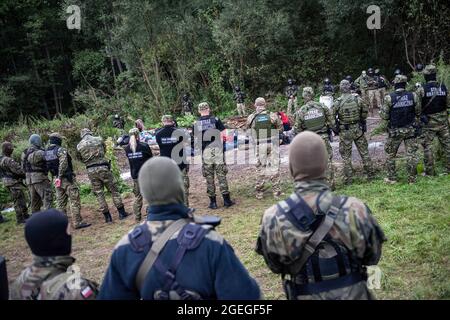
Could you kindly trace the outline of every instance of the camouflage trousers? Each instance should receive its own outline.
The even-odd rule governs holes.
[[[322,134],[321,136],[325,144],[328,154],[328,161],[327,170],[326,174],[327,180],[332,190],[335,186],[334,176],[333,159],[333,152],[330,141],[329,142],[329,137],[328,135],[324,135]]]
[[[187,166],[182,170],[181,171],[183,180],[184,190],[185,200],[185,204],[188,208],[189,206],[189,189],[190,185],[189,174],[189,167]]]
[[[388,178],[395,181],[397,179],[397,175],[395,163],[395,159],[400,145],[403,141],[405,146],[406,152],[407,162],[408,182],[415,182],[417,174],[418,154],[418,145],[417,140],[414,136],[415,128],[407,129],[406,128],[401,131],[397,130],[390,130],[385,146],[385,151],[387,155],[386,164],[387,169],[388,173]]]
[[[353,125],[349,125],[349,130],[345,130],[344,126],[341,126],[339,150],[344,163],[344,167],[343,171],[344,175],[344,182],[347,184],[351,183],[352,179],[353,172],[352,163],[352,146],[354,142],[361,157],[363,164],[364,169],[370,178],[373,174],[373,168],[371,160],[369,156],[368,145],[367,139],[361,129],[360,129],[358,123]]]
[[[448,120],[444,119],[441,123],[430,123],[422,128],[422,135],[421,139],[424,150],[424,162],[425,170],[426,174],[431,175],[435,175],[434,168],[434,159],[432,147],[434,138],[437,137],[441,146],[444,156],[446,160],[446,172],[450,174],[450,133]]]
[[[50,182],[49,180],[45,180],[41,182],[29,185],[28,184],[28,189],[30,194],[31,206],[31,212],[34,213],[40,211],[43,206],[43,210],[47,210],[52,207],[53,197],[53,193]]]
[[[24,191],[24,187],[20,185],[16,185],[8,187],[11,197],[13,201],[16,218],[17,223],[21,223],[23,222],[29,217],[25,194]]]
[[[379,90],[378,88],[378,93],[380,104],[380,106],[384,105],[384,101],[386,94],[386,88],[380,88]]]
[[[74,179],[72,183],[66,178],[61,178],[61,186],[56,188],[56,205],[57,209],[63,212],[67,215],[67,206],[70,201],[70,208],[72,223],[76,228],[82,221],[81,212],[81,207],[80,194],[78,186]]]
[[[290,97],[288,100],[288,105],[287,114],[290,115],[294,115],[297,109],[297,97],[296,97],[292,99]]]
[[[255,148],[256,166],[257,179],[255,187],[256,194],[257,198],[262,198],[263,194],[266,189],[265,187],[267,181],[271,181],[273,194],[277,196],[281,193],[280,182],[280,163],[279,146],[271,143],[264,142],[262,143],[256,144]]]
[[[244,116],[246,115],[245,110],[245,104],[243,103],[237,103],[237,107],[238,115],[240,116]]]
[[[202,174],[206,179],[207,189],[207,193],[209,197],[216,197],[215,178],[216,174],[218,179],[219,184],[219,188],[222,194],[228,194],[229,190],[226,175],[229,172],[225,163],[223,152],[217,148],[206,148],[203,153]]]
[[[124,207],[121,196],[119,192],[112,173],[109,169],[100,167],[98,168],[94,168],[94,170],[88,170],[88,176],[92,186],[92,190],[96,196],[102,213],[110,212],[105,198],[104,189],[106,187],[111,193],[114,204],[117,209]]]
[[[140,191],[140,189],[138,179],[133,179],[133,192],[135,199],[133,206],[133,212],[135,216],[136,221],[140,221],[142,216],[141,212],[143,205],[143,197]]]
[[[381,109],[381,102],[379,92],[376,88],[376,90],[368,90],[367,93],[368,100],[369,112],[372,116],[375,108]]]

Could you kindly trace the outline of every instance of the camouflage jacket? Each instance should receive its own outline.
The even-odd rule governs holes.
[[[267,110],[263,110],[263,111],[253,113],[248,116],[246,122],[246,128],[249,129],[255,129],[255,122],[254,120],[257,115],[262,114],[268,114],[270,115],[270,119],[272,123],[273,127],[273,129],[281,131],[283,128],[283,124],[280,118],[277,113],[271,112]]]
[[[62,179],[69,168],[69,159],[70,155],[68,153],[67,149],[63,147],[59,146],[58,145],[58,150],[57,155],[59,162],[58,172],[59,176],[56,178]],[[75,176],[74,172],[73,174],[72,172],[73,176]]]
[[[367,76],[360,75],[354,82],[354,84],[362,90],[362,91],[367,90],[368,86],[367,81]]]
[[[12,284],[10,288],[10,300],[90,300],[94,299],[98,293],[98,284],[82,278],[76,266],[71,267],[76,260],[69,256],[47,257],[39,257],[35,256],[33,264],[24,270]]]
[[[294,133],[297,134],[303,131],[308,130],[305,124],[305,117],[307,117],[309,112],[314,109],[318,109],[322,113],[325,118],[324,126],[315,133],[327,135],[327,130],[334,127],[334,120],[331,116],[329,109],[321,103],[314,101],[309,101],[299,109],[295,114],[294,119],[295,117],[294,124]]]
[[[298,86],[296,85],[290,85],[285,88],[285,94],[287,98],[291,98],[292,97],[296,98],[297,96],[298,90]]]
[[[78,155],[81,160],[88,168],[88,172],[100,167],[96,166],[105,164],[105,168],[110,162],[105,158],[106,150],[106,145],[101,137],[95,137],[91,135],[86,135],[79,143],[77,146]]]
[[[0,157],[0,169],[3,174],[2,181],[5,187],[11,187],[22,184],[25,177],[25,173],[19,163],[14,160],[13,158],[5,156]]]
[[[441,124],[444,124],[449,121],[450,111],[450,95],[447,95],[446,102],[447,100],[447,111],[443,111],[438,113],[432,114],[427,115],[428,121],[429,121],[426,127],[438,127],[443,125]],[[417,96],[418,95],[420,101],[425,95],[425,94],[423,86],[419,86],[416,91]],[[427,106],[422,106],[423,109]]]
[[[349,197],[339,212],[335,221],[328,234],[331,239],[344,246],[351,252],[352,257],[362,266],[376,265],[381,257],[382,244],[386,239],[383,232],[366,204],[354,197]],[[263,255],[270,269],[276,273],[284,273],[284,267],[299,259],[305,249],[305,245],[313,233],[313,230],[302,231],[294,226],[279,209],[276,204],[265,211],[262,219],[258,241],[257,252]],[[328,185],[322,181],[305,181],[295,183],[295,192],[304,199],[315,215],[328,211],[331,205],[332,195]],[[317,197],[325,191],[322,196],[317,207]]]
[[[387,122],[387,130],[390,135],[405,134],[413,134],[416,129],[412,125],[408,127],[398,128],[389,128],[390,113],[392,106],[392,99],[389,94],[385,96],[384,103],[380,111],[380,115],[381,119]],[[418,119],[421,113],[421,102],[416,93],[413,93],[415,105],[416,124],[420,121]],[[404,92],[404,89],[400,89],[395,92]]]
[[[366,121],[368,114],[368,106],[360,96],[355,94],[347,93],[348,94],[343,94],[338,98],[334,102],[332,109],[332,116],[333,120],[336,119],[339,121],[339,124],[345,124],[347,120],[352,120],[349,122],[353,122]],[[347,113],[345,115],[343,106],[347,104],[354,103],[352,102],[356,101],[356,106],[357,110],[351,109],[346,111]],[[350,119],[354,117],[356,119]]]
[[[32,145],[24,151],[21,156],[22,168],[25,172],[26,176],[26,184],[28,185],[33,184],[40,183],[46,180],[49,181],[48,174],[45,157],[45,151]],[[26,167],[26,162],[28,162],[32,170],[37,170],[41,172],[27,172]],[[28,155],[27,159],[25,159],[27,152],[30,152],[33,151],[32,153]]]
[[[193,103],[190,99],[186,100],[188,101],[182,100],[182,104],[183,112],[192,112],[193,108]]]

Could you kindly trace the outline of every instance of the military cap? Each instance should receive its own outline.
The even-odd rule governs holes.
[[[57,138],[61,140],[64,138],[57,132],[54,132],[50,134],[49,137],[50,138]]]
[[[80,136],[82,138],[87,135],[92,135],[92,131],[91,130],[87,128],[83,128],[81,131]]]
[[[198,110],[200,111],[205,110],[210,108],[209,104],[207,102],[203,102],[198,105]]]
[[[394,84],[402,83],[406,83],[407,81],[407,77],[404,75],[398,74],[400,75],[396,75],[394,79]]]
[[[304,87],[303,89],[303,93],[302,95],[303,97],[308,96],[312,97],[313,95],[314,97],[314,91],[312,87]]]
[[[163,115],[161,119],[162,122],[169,121],[173,121],[173,116],[171,115]]]
[[[258,107],[262,107],[266,106],[266,102],[264,98],[260,97],[258,97],[255,101],[255,106]]]
[[[424,75],[429,75],[436,74],[437,72],[436,66],[432,64],[426,66],[423,72]]]

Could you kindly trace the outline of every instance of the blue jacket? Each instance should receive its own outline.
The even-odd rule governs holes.
[[[186,253],[176,272],[176,280],[184,289],[196,292],[204,299],[231,299],[254,300],[261,298],[260,290],[258,285],[236,256],[231,246],[214,230],[210,230],[197,248]],[[163,285],[163,276],[153,265],[146,277],[140,293],[136,287],[135,281],[137,273],[150,248],[149,244],[139,252],[132,246],[127,235],[119,241],[114,250],[104,279],[100,290],[99,299],[108,300],[119,299],[123,300],[136,299],[153,299],[154,292],[161,289]],[[146,224],[153,238],[156,234],[160,234],[175,220],[188,217],[189,209],[183,205],[168,205],[166,206],[151,206],[149,212]],[[178,245],[175,234],[168,242],[160,254],[159,258],[166,267],[172,260]]]

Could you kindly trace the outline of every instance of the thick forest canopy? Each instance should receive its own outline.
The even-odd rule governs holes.
[[[35,0],[3,0],[0,5],[0,119],[5,122],[13,122],[24,116],[33,116],[51,118],[58,114],[68,115],[89,112],[102,116],[120,112],[136,116],[142,114],[153,121],[163,113],[180,111],[180,96],[189,91],[196,102],[208,99],[219,111],[224,112],[232,108],[232,87],[237,83],[252,97],[259,95],[275,95],[283,91],[287,78],[293,77],[300,85],[316,85],[328,76],[336,83],[348,74],[355,77],[370,66],[378,67],[389,79],[396,67],[409,74],[416,64],[436,61],[441,57],[448,63],[450,55],[450,3],[443,0],[409,1],[379,0],[376,4],[381,9],[381,30],[368,30],[366,22],[370,15],[366,10],[374,1],[328,0],[261,0],[257,1],[219,0],[124,0],[120,1],[92,0],[43,1]],[[66,9],[72,5],[80,6],[81,30],[68,30],[66,21],[70,15]]]

